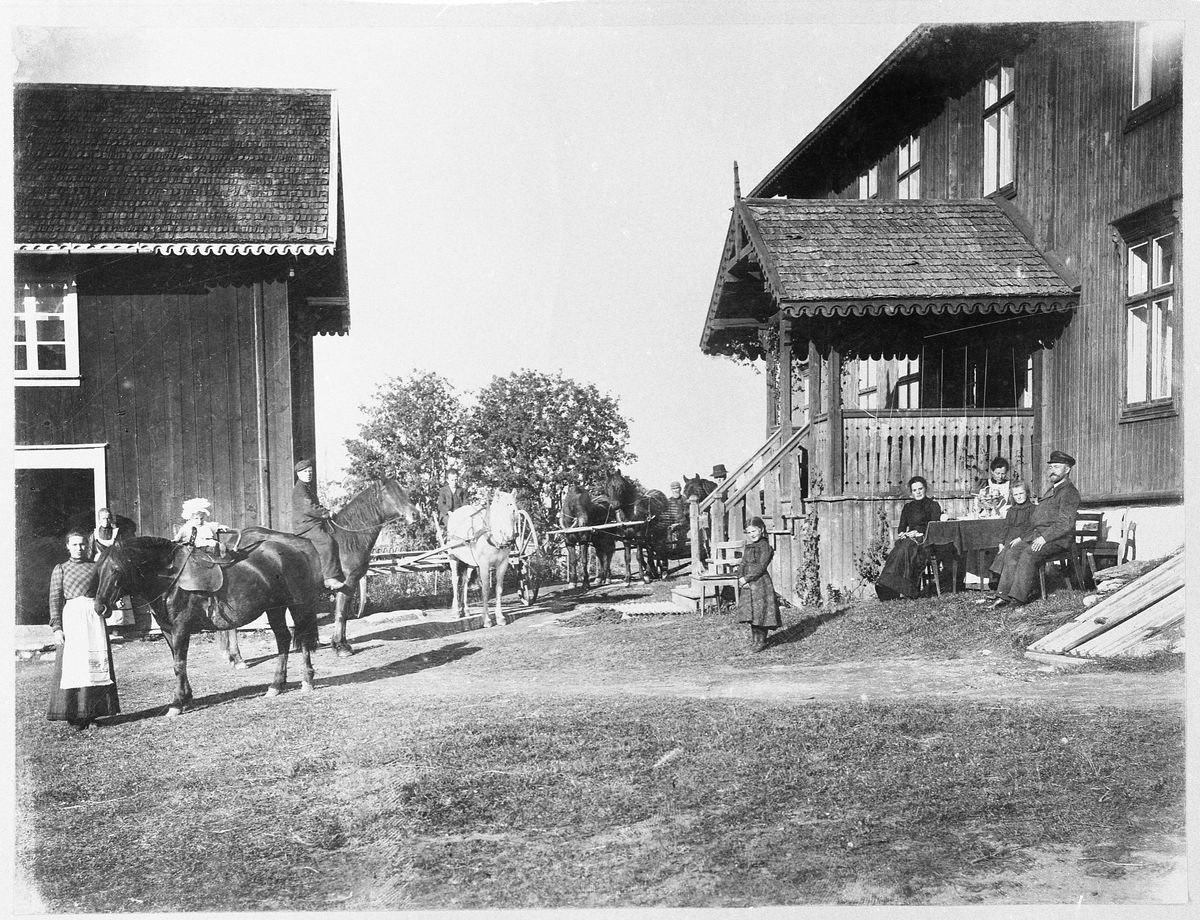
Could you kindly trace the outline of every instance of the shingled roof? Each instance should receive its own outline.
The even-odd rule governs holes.
[[[1034,244],[1010,204],[993,199],[955,200],[744,199],[736,202],[721,273],[715,287],[702,341],[704,350],[712,350],[714,330],[742,326],[747,329],[779,311],[794,318],[881,316],[950,313],[998,313],[1025,314],[1069,311],[1079,303],[1074,282],[1064,268]]]
[[[15,86],[15,243],[19,252],[287,253],[329,254],[337,243],[337,120],[333,94],[326,90],[239,89],[45,84],[24,84]]]

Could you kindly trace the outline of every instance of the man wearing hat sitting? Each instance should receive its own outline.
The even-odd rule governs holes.
[[[1037,584],[1037,566],[1049,553],[1069,549],[1074,538],[1076,516],[1081,496],[1070,478],[1075,459],[1062,451],[1055,450],[1049,456],[1050,487],[1033,511],[1027,532],[1012,541],[1004,554],[1004,563],[998,587],[999,597],[992,606],[1001,607],[1010,604],[1023,605],[1031,599]]]
[[[336,543],[330,531],[331,512],[319,504],[316,495],[314,477],[314,460],[306,458],[295,464],[296,479],[292,495],[293,532],[308,539],[316,547],[321,563],[324,586],[334,592],[345,587]]]

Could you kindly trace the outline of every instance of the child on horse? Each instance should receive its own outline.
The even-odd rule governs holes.
[[[189,544],[205,550],[211,555],[218,557],[224,555],[224,548],[218,539],[219,534],[236,532],[224,525],[208,519],[211,512],[211,503],[205,498],[196,497],[185,501],[182,506],[182,515],[185,520],[175,535],[175,542]]]

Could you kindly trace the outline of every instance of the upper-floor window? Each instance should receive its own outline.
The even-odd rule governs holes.
[[[873,166],[858,178],[859,199],[873,199],[878,197],[878,165]]]
[[[1001,65],[988,75],[984,83],[984,108],[983,112],[984,142],[984,167],[983,194],[987,195],[1012,185],[1015,178],[1015,90],[1014,67],[1010,65]]]
[[[1126,366],[1125,401],[1126,409],[1149,409],[1169,402],[1173,396],[1173,349],[1177,323],[1175,233],[1159,231],[1126,240]]]
[[[898,149],[897,187],[899,199],[916,199],[920,197],[920,135],[911,135],[902,142]]]
[[[1175,22],[1150,22],[1137,24],[1133,60],[1131,109],[1137,109],[1173,92],[1178,84],[1181,59],[1182,33],[1180,24]]]
[[[79,382],[79,358],[76,287],[74,281],[17,282],[15,290],[14,370],[17,385],[68,385]]]

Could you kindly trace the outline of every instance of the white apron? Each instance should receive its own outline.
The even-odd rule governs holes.
[[[92,598],[78,597],[65,601],[62,617],[64,643],[62,651],[62,668],[61,689],[68,689],[108,685],[112,683],[109,667],[105,623],[94,611]]]

